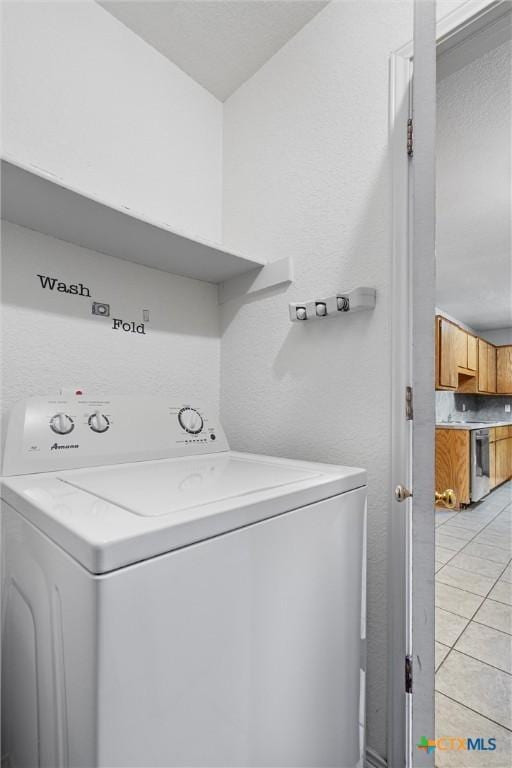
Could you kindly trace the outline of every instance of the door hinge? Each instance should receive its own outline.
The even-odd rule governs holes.
[[[413,671],[412,656],[408,655],[405,658],[405,693],[412,693],[413,675]]]
[[[413,157],[413,151],[414,147],[413,142],[413,121],[410,117],[407,122],[407,153],[409,157]]]
[[[406,386],[405,391],[405,414],[406,420],[413,420],[414,413],[413,410],[413,390],[411,386]]]

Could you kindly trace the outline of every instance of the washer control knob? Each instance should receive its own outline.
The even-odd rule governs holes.
[[[50,420],[50,426],[52,430],[56,433],[61,435],[68,434],[74,429],[74,423],[72,419],[66,414],[62,413],[58,413],[53,416]]]
[[[181,427],[189,434],[196,434],[200,433],[203,427],[203,419],[197,410],[189,407],[183,407],[178,414],[178,420]]]
[[[88,423],[92,431],[99,433],[102,433],[108,430],[110,425],[108,418],[99,411],[95,411],[88,419]]]

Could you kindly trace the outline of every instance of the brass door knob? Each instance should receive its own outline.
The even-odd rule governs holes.
[[[443,492],[435,492],[435,503],[442,503],[446,508],[453,509],[455,506],[457,501],[455,492],[451,489],[448,489]]]

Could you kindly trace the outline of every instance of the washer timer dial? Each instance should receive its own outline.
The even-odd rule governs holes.
[[[203,420],[198,411],[190,407],[186,407],[181,409],[178,415],[178,420],[181,427],[189,434],[199,434],[203,428]]]
[[[66,414],[62,413],[58,413],[53,416],[50,420],[50,426],[53,432],[60,435],[69,434],[74,428],[74,423],[70,416]]]
[[[88,418],[88,423],[92,431],[99,433],[105,432],[109,429],[110,423],[107,417],[100,412],[96,411]]]

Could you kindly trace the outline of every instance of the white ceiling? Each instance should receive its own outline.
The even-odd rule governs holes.
[[[96,0],[109,12],[222,101],[226,99],[243,83],[248,79],[327,4],[327,0]]]
[[[460,321],[476,329],[494,329],[512,326],[511,149],[512,43],[508,40],[487,51],[463,66],[459,50],[456,55],[455,67],[443,65],[443,72],[448,74],[438,84],[437,143],[437,242],[436,246],[437,286],[436,305]]]

